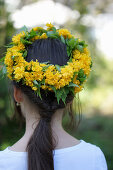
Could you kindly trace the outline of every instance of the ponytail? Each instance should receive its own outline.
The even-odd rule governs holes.
[[[28,170],[54,170],[53,152],[55,145],[54,147],[53,140],[51,125],[51,121],[52,113],[49,112],[48,114],[46,111],[46,115],[51,115],[49,116],[43,116],[41,117],[39,122],[34,131],[34,132],[29,141],[26,149],[28,153]]]

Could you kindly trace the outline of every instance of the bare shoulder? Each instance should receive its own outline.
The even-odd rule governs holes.
[[[12,151],[21,152],[25,152],[26,151],[27,141],[22,138],[21,139],[11,146],[10,149]]]

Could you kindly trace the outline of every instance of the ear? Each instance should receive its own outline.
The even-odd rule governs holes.
[[[19,103],[23,101],[23,98],[22,91],[18,88],[14,86],[13,89],[14,87],[14,97],[15,101]]]

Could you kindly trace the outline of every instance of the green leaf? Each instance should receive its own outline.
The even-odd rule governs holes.
[[[56,69],[60,72],[61,72],[61,69],[59,65],[55,65]]]
[[[15,57],[16,56],[12,56],[13,61],[14,61]]]
[[[69,88],[65,86],[65,91],[68,95],[69,91]]]
[[[0,70],[0,80],[4,78],[6,76],[7,72],[6,66],[4,65]]]
[[[22,78],[22,84],[25,85],[26,84],[24,80]]]
[[[40,97],[40,99],[42,99],[40,91],[40,87],[39,87],[36,92],[38,94],[36,95]]]
[[[24,57],[28,56],[27,55],[27,50],[25,50],[22,55]]]
[[[80,45],[84,46],[85,42],[86,41],[80,41],[79,44]]]
[[[48,37],[52,35],[54,35],[54,31],[48,31],[47,34]]]
[[[79,76],[80,78],[84,76],[84,70],[82,69],[80,69],[78,74],[78,78]]]
[[[65,105],[66,103],[65,102],[66,100],[67,94],[64,88],[63,87],[63,92],[61,97],[63,102],[64,102]]]
[[[38,96],[42,99],[40,91],[41,82],[37,82],[35,79],[33,82],[35,86],[36,88],[37,86],[37,91],[36,92],[37,96]]]
[[[86,75],[85,77],[80,78],[76,78],[82,83],[86,80]]]
[[[72,62],[72,57],[70,57],[68,61],[71,62]]]
[[[70,47],[67,46],[67,53],[68,57],[70,57],[72,50],[71,51]]]
[[[32,29],[28,35],[26,37],[27,41],[28,40],[36,36],[38,34]]]
[[[70,55],[70,51],[67,50],[67,54],[69,58]]]
[[[61,40],[65,45],[65,40],[63,36],[61,34]]]
[[[54,87],[55,86],[49,85],[53,90],[55,93],[56,95],[56,88]]]
[[[0,63],[4,61],[5,57],[6,56],[2,57],[0,60]]]
[[[36,85],[39,85],[37,81],[35,80],[32,82]]]
[[[56,28],[54,27],[52,27],[52,29],[54,32],[55,34],[56,32]]]
[[[57,90],[55,96],[57,97],[58,105],[61,98],[63,92],[62,88]]]
[[[79,79],[80,83],[83,83],[86,78],[86,74],[85,76],[84,71],[83,69],[80,69],[78,74],[77,79],[78,81]]]
[[[55,35],[51,35],[50,38],[57,39],[57,36]]]
[[[76,47],[80,52],[84,52],[83,47],[82,45],[77,45]]]
[[[92,62],[91,60],[90,68],[91,68],[93,63]]]
[[[46,71],[47,68],[51,65],[53,64],[48,64],[48,65],[43,67],[42,70],[42,71]]]
[[[65,101],[66,103],[66,98],[69,92],[69,88],[65,86],[66,87],[62,88],[63,93],[62,94],[61,98],[64,103],[65,104],[66,104]]]
[[[78,43],[79,43],[79,39],[77,38],[75,38],[75,42]]]
[[[43,64],[47,64],[51,62],[49,61],[45,62],[41,63]]]
[[[75,76],[77,73],[78,72],[74,72],[73,76],[72,81],[74,80]]]
[[[14,45],[14,43],[12,41],[10,44],[6,45],[4,45],[4,47],[9,48],[13,47]]]
[[[59,38],[57,36],[58,34],[53,31],[48,31],[47,34],[48,37],[53,38]]]
[[[32,42],[24,39],[22,37],[20,40],[23,44],[27,45],[32,44]]]
[[[67,87],[80,87],[78,85],[72,82],[71,81]]]
[[[74,88],[75,87],[71,87],[70,86],[69,91],[72,92],[73,96],[75,95]]]
[[[57,89],[56,92],[55,96],[57,97],[58,105],[60,100],[61,99],[64,103],[65,104],[67,103],[65,103],[67,95],[69,93],[69,89],[71,88],[64,86],[66,87],[60,88],[62,89]]]
[[[45,85],[45,78],[43,78],[43,81],[42,79],[41,84]]]
[[[79,44],[78,39],[79,38],[74,39],[76,38],[70,38],[72,39],[67,40],[69,39],[66,39],[66,43],[68,47],[71,51],[71,53],[74,48],[75,50],[75,47]]]
[[[42,69],[42,71],[46,71],[46,70],[49,66],[48,64],[46,67],[45,65]]]
[[[72,50],[74,48],[75,44],[75,40],[76,39],[73,38],[69,39],[68,44],[70,47],[71,45]]]
[[[80,45],[84,46],[82,47],[84,48],[88,46],[89,45],[84,42],[86,41],[80,41],[79,44]]]

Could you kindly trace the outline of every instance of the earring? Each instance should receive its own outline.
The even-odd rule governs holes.
[[[20,103],[17,102],[16,105],[19,106],[20,106]]]

